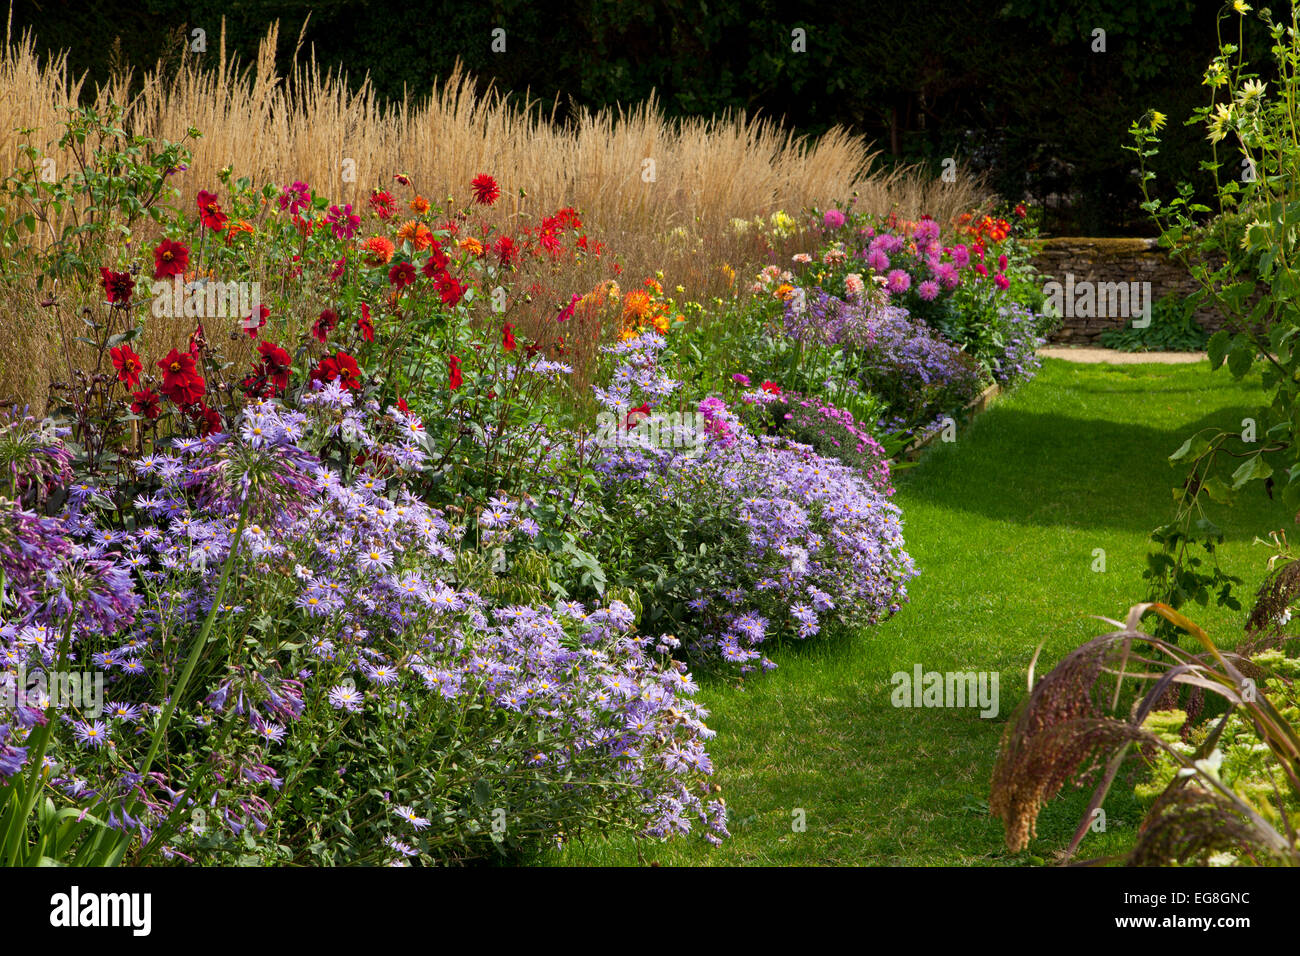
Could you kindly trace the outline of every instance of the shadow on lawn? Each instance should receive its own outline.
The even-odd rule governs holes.
[[[1028,411],[1009,404],[991,407],[952,443],[934,443],[917,466],[897,475],[901,505],[908,496],[940,502],[946,507],[1017,525],[1107,528],[1145,533],[1173,518],[1171,488],[1184,477],[1167,459],[1188,437],[1203,428],[1239,429],[1243,418],[1259,413],[1249,405],[1220,408],[1193,421],[1161,427],[1049,412]],[[1248,539],[1288,523],[1291,517],[1279,500],[1269,500],[1258,483],[1242,491],[1235,506],[1206,509],[1230,539]]]

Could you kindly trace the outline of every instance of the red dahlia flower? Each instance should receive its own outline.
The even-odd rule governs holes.
[[[259,305],[256,320],[252,314],[243,319],[242,323],[245,330],[250,337],[257,338],[261,328],[265,325],[270,312],[269,306]]]
[[[450,262],[449,256],[444,252],[440,243],[435,240],[430,247],[430,256],[422,268],[424,275],[429,278],[436,278],[440,272],[445,271]]]
[[[343,351],[339,351],[332,357],[325,357],[311,374],[312,380],[317,381],[331,382],[338,378],[342,387],[352,391],[358,391],[361,385],[359,368],[354,358]]]
[[[134,390],[138,388],[140,374],[143,370],[142,360],[127,344],[110,349],[110,353],[114,367],[117,371],[118,381],[123,383],[130,389]]]
[[[374,342],[374,330],[368,304],[362,302],[361,309],[361,314],[357,321],[358,328],[364,341],[369,342]]]
[[[481,174],[472,180],[471,185],[474,195],[474,201],[481,205],[493,205],[500,195],[500,189],[494,178],[486,174]]]
[[[173,348],[167,357],[160,361],[157,366],[163,370],[162,393],[178,405],[189,405],[198,401],[206,390],[206,383],[202,376],[198,373],[193,355],[180,352]]]
[[[107,301],[112,304],[128,305],[134,291],[135,279],[127,272],[114,272],[104,267],[100,267],[101,279],[104,288]]]
[[[465,287],[449,274],[444,272],[439,277],[437,281],[437,290],[443,303],[450,306],[456,305],[461,299],[466,291]]]
[[[782,391],[781,387],[777,384],[771,381],[764,381],[761,386],[761,389],[766,392],[779,395]]]
[[[501,266],[508,266],[518,260],[518,248],[512,237],[505,235],[499,235],[493,244],[493,248]]]
[[[188,266],[188,248],[182,244],[165,238],[154,250],[155,258],[155,268],[154,279],[159,280],[177,275],[182,275]]]
[[[198,425],[200,435],[205,436],[220,432],[224,426],[219,413],[201,401],[189,411]]]
[[[263,374],[274,390],[275,394],[281,394],[288,388],[291,371],[291,358],[287,350],[268,341],[262,341],[257,348],[263,360],[259,372]]]
[[[503,348],[507,351],[512,351],[516,349],[517,345],[515,337],[513,333],[513,326],[509,323],[505,323],[503,330]]]
[[[577,305],[582,297],[578,294],[574,292],[568,305],[563,308],[556,318],[556,322],[565,322],[573,316]]]
[[[390,219],[394,215],[393,207],[394,199],[392,195],[386,191],[381,191],[377,189],[373,191],[369,201],[372,207],[380,218],[384,220]]]
[[[452,354],[449,360],[449,386],[451,390],[457,390],[463,383],[463,377],[460,360],[456,355]]]
[[[206,228],[218,231],[224,229],[228,218],[219,205],[216,194],[200,190],[197,197],[197,204],[202,224]]]
[[[311,333],[317,340],[324,344],[330,334],[338,324],[339,318],[338,313],[328,308],[321,311],[319,317],[313,325]]]
[[[400,262],[393,265],[389,272],[390,283],[399,290],[414,284],[416,280],[416,270],[410,262]]]
[[[159,395],[147,388],[133,393],[130,409],[133,414],[142,415],[151,420],[157,419],[161,412]]]

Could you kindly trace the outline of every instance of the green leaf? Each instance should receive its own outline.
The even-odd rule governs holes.
[[[1220,504],[1231,504],[1231,490],[1226,482],[1218,476],[1214,476],[1205,481],[1202,487],[1211,500]]]
[[[1221,329],[1210,337],[1206,347],[1212,369],[1216,370],[1222,365],[1231,341],[1231,335],[1226,329]]]
[[[1186,440],[1168,459],[1171,463],[1190,458],[1194,460],[1200,458],[1210,446],[1209,441],[1202,436],[1194,435]]]
[[[1254,360],[1254,350],[1249,347],[1243,347],[1239,342],[1228,355],[1228,363],[1229,369],[1234,378],[1242,378],[1249,370]]]
[[[1273,468],[1257,454],[1243,462],[1233,473],[1233,490],[1239,489],[1248,482],[1254,480],[1260,480],[1269,477],[1273,474]]]
[[[141,327],[137,327],[126,331],[110,336],[106,343],[108,348],[112,348],[131,341],[138,337],[142,331]]]

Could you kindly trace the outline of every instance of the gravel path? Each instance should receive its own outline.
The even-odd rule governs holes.
[[[1044,357],[1057,358],[1073,362],[1093,364],[1107,363],[1112,364],[1176,364],[1193,363],[1205,360],[1208,355],[1204,352],[1125,352],[1103,348],[1068,346],[1053,346],[1037,349],[1037,355]]]

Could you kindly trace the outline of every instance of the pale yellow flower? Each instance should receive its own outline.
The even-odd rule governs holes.
[[[1226,137],[1233,113],[1232,105],[1220,103],[1216,105],[1215,109],[1209,121],[1209,130],[1208,137],[1211,143],[1218,143]]]
[[[1237,101],[1240,106],[1252,109],[1263,97],[1265,90],[1266,84],[1257,80],[1249,80],[1243,84],[1237,93]]]

